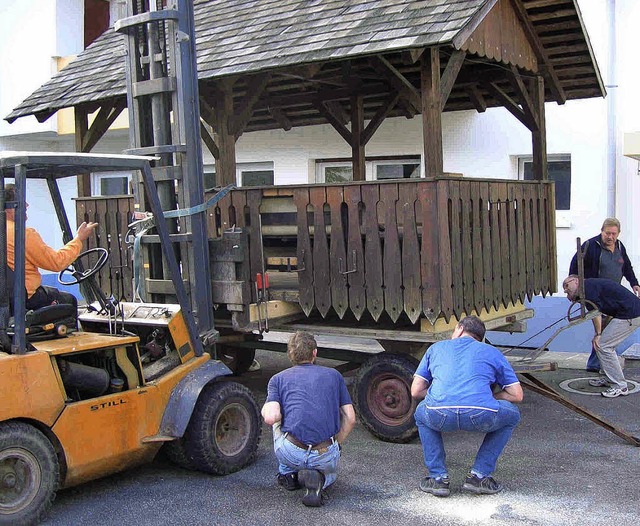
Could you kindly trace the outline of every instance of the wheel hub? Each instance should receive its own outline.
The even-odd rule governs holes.
[[[41,476],[40,465],[32,453],[24,449],[15,447],[3,450],[0,454],[0,478],[1,482],[0,489],[0,513],[16,513],[28,506],[37,493],[41,483]]]
[[[369,406],[374,415],[385,425],[398,425],[411,416],[412,400],[409,386],[401,379],[396,376],[389,374],[382,374],[372,382],[368,395]]]
[[[217,446],[224,455],[229,456],[234,456],[243,451],[249,439],[249,431],[251,424],[251,417],[247,409],[241,404],[236,403],[228,405],[220,414],[215,425]]]

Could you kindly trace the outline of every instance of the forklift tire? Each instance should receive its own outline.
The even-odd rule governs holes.
[[[258,405],[247,387],[232,381],[213,381],[204,387],[199,397],[184,436],[184,446],[187,457],[192,461],[194,469],[216,475],[225,475],[238,471],[253,461],[256,455],[261,433],[261,421]]]
[[[398,354],[380,353],[367,361],[359,368],[355,377],[353,402],[360,420],[370,433],[384,441],[398,443],[406,443],[416,438],[418,434],[414,418],[414,414],[417,403],[411,396],[411,385],[418,361],[410,355]]]
[[[234,376],[239,376],[247,372],[251,366],[254,360],[256,351],[255,349],[231,347],[221,345],[218,350],[218,357],[232,372]]]
[[[163,450],[166,457],[172,464],[185,469],[195,470],[194,463],[189,457],[185,448],[184,439],[179,437],[178,439],[168,442],[163,445]]]
[[[20,422],[5,422],[0,424],[0,525],[25,525],[39,523],[52,505],[59,482],[60,471],[58,458],[52,444],[42,432],[30,425]]]

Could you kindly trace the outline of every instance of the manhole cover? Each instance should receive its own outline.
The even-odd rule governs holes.
[[[601,387],[593,387],[587,382],[597,377],[588,377],[569,379],[562,381],[559,385],[560,388],[568,392],[584,395],[595,396],[599,396],[604,389]],[[628,389],[630,394],[640,391],[640,383],[627,379]]]

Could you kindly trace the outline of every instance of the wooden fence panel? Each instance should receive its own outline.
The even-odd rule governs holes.
[[[348,307],[349,303],[346,272],[350,269],[352,262],[348,260],[346,252],[345,233],[342,214],[344,201],[343,188],[339,186],[331,186],[327,188],[327,201],[330,207],[331,221],[330,252],[330,277],[331,299],[332,305],[338,316],[342,319]]]
[[[313,256],[314,261],[313,270],[313,275],[315,306],[323,317],[325,318],[331,307],[331,290],[328,284],[330,279],[329,248],[326,229],[324,211],[324,206],[326,202],[326,192],[325,187],[313,187],[309,189],[310,195],[310,200],[313,207],[314,213]]]
[[[420,255],[422,292],[422,305],[423,313],[431,323],[435,323],[441,312],[441,296],[440,285],[441,257],[438,220],[439,216],[437,189],[436,183],[428,184],[419,183],[417,193],[421,210],[421,234],[422,234]]]
[[[397,321],[403,309],[403,302],[401,286],[402,282],[401,255],[397,218],[398,185],[386,183],[380,186],[380,199],[384,220],[384,249],[383,258],[384,290],[385,310],[393,322]]]
[[[454,312],[454,303],[452,287],[453,283],[452,262],[450,233],[449,220],[450,212],[449,195],[450,181],[438,180],[437,185],[438,211],[438,232],[440,252],[440,267],[439,271],[440,281],[441,311],[448,323]]]
[[[364,286],[366,262],[364,258],[363,238],[360,220],[360,210],[362,203],[361,186],[344,186],[344,199],[347,204],[348,210],[348,235],[347,260],[350,264],[348,278],[348,285],[349,307],[357,319],[360,319],[367,305]]]
[[[384,310],[384,302],[382,252],[380,229],[380,222],[378,218],[379,185],[364,185],[362,189],[362,199],[364,203],[364,212],[363,223],[365,235],[365,246],[364,250],[365,260],[365,285],[367,309],[376,322]]]
[[[412,323],[416,323],[422,311],[420,260],[418,256],[419,252],[419,246],[416,217],[416,204],[417,194],[415,185],[399,185],[399,202],[400,216],[402,227],[401,263],[402,267],[403,309]]]
[[[309,315],[314,307],[313,268],[313,261],[308,219],[307,209],[309,205],[309,193],[308,188],[299,188],[294,191],[294,200],[297,210],[297,241],[296,252],[298,271],[298,280],[299,302],[305,314]]]

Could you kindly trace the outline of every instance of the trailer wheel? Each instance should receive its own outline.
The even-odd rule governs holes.
[[[414,418],[414,414],[417,403],[411,396],[411,384],[418,362],[412,356],[396,354],[381,353],[370,359],[361,366],[356,374],[354,388],[354,403],[360,419],[364,426],[375,436],[385,441],[400,443],[406,443],[416,438],[418,433]]]
[[[255,349],[220,346],[218,353],[220,359],[232,372],[234,376],[239,376],[247,372],[254,361],[255,355]]]
[[[185,450],[195,469],[217,475],[225,475],[239,470],[254,460],[261,434],[261,421],[257,404],[248,388],[235,382],[211,382],[202,390],[184,436],[184,444]]]
[[[51,507],[59,482],[59,461],[52,445],[42,432],[27,424],[20,422],[5,422],[0,425],[0,524],[34,524],[39,522]]]

